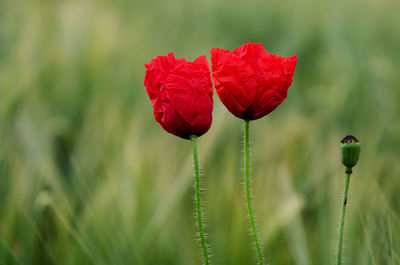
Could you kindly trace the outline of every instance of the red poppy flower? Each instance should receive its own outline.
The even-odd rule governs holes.
[[[156,121],[168,132],[185,139],[188,139],[190,135],[200,136],[207,132],[211,125],[212,121],[213,99],[213,91],[209,68],[207,60],[204,55],[199,57],[193,62],[186,61],[184,58],[177,60],[172,52],[166,56],[158,56],[145,65],[146,69],[144,84],[153,106]]]
[[[220,98],[223,103],[231,113],[240,118],[250,120],[258,119],[272,112],[276,107],[280,105],[287,96],[287,91],[292,82],[292,79],[297,61],[297,57],[293,56],[286,58],[269,53],[264,49],[263,45],[250,42],[239,47],[232,51],[215,48],[211,50],[212,72],[215,87]]]

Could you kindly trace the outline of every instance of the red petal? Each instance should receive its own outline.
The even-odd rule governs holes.
[[[202,56],[192,63],[188,62],[180,65],[173,70],[168,77],[166,85],[167,95],[172,104],[185,121],[193,127],[196,135],[202,134],[208,130],[211,124],[213,104],[212,97],[213,92],[207,60],[206,60],[205,56]]]
[[[193,62],[189,62],[184,59],[175,59],[174,55],[171,53],[166,56],[158,56],[149,63],[145,65],[147,69],[144,82],[146,89],[153,104],[155,118],[165,130],[173,134],[186,139],[193,134],[199,136],[205,133],[211,127],[213,102],[212,99],[213,92],[208,63],[205,56],[201,56]]]
[[[220,98],[229,111],[239,118],[252,119],[258,119],[274,110],[287,97],[287,90],[291,83],[297,60],[296,56],[285,58],[266,52],[262,44],[252,43],[250,42],[237,48],[232,53],[228,50],[218,49],[211,49],[211,55],[214,83]]]
[[[233,53],[222,49],[212,49],[211,52],[212,67],[214,84],[221,100],[228,109],[235,115],[242,118],[244,113],[254,99],[255,95],[255,91],[250,89],[256,85],[256,78],[250,66],[245,63],[246,62],[241,61],[239,57]]]

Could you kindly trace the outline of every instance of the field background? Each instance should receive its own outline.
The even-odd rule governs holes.
[[[249,41],[261,42],[268,51],[284,56],[298,55],[298,64],[287,100],[273,113],[251,124],[253,188],[258,226],[265,253],[271,265],[330,265],[334,259],[339,211],[344,180],[344,169],[339,160],[339,139],[352,132],[362,143],[361,157],[351,179],[344,254],[346,264],[400,265],[400,2],[393,0],[304,0],[270,1],[206,0],[97,0],[1,0],[0,7],[0,264],[65,265],[194,265],[199,264],[200,249],[194,239],[193,181],[190,143],[166,133],[154,120],[151,104],[143,86],[144,66],[152,57],[173,51],[178,56],[191,60],[215,47],[231,49]],[[242,121],[227,112],[215,94],[214,120],[210,131],[199,140],[207,229],[213,253],[212,264],[246,265],[255,264],[255,254],[250,243],[242,185]]]

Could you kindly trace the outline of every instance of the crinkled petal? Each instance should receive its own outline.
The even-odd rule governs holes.
[[[258,119],[268,114],[281,104],[286,97],[288,88],[291,84],[297,60],[296,55],[288,58],[278,56],[267,52],[264,48],[262,44],[252,43],[250,42],[237,48],[232,53],[228,50],[218,49],[212,49],[211,54],[212,66],[214,83],[220,98],[229,111],[239,118],[248,119]]]
[[[180,65],[171,72],[167,79],[166,87],[167,95],[171,103],[187,123],[193,127],[196,135],[200,135],[206,132],[211,127],[213,103],[212,96],[213,93],[212,86],[208,64],[205,56],[200,56],[194,63],[188,62]]]
[[[189,62],[184,59],[176,59],[172,52],[166,56],[159,56],[151,60],[150,64],[146,64],[146,70],[144,82],[147,91],[153,105],[155,118],[166,131],[178,136],[186,139],[193,134],[199,136],[205,133],[211,127],[213,102],[212,98],[213,92],[209,68],[205,56],[201,56],[193,62]]]
[[[264,78],[263,85],[257,87],[257,95],[256,99],[253,103],[250,111],[252,114],[252,119],[258,119],[268,114],[278,107],[286,98],[288,89],[291,84],[297,60],[297,56],[292,56],[288,58],[277,56],[269,53],[268,56],[263,57],[261,65],[262,73]]]
[[[250,89],[256,85],[256,78],[250,66],[244,62],[240,60],[238,56],[228,51],[220,49],[211,49],[211,55],[213,78],[215,87],[220,98],[223,103],[228,109],[231,112],[236,116],[242,118],[244,113],[254,99],[255,95],[255,91]]]

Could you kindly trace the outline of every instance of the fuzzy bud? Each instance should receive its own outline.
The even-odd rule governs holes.
[[[348,135],[342,139],[340,145],[340,150],[341,160],[344,165],[348,168],[351,174],[351,168],[355,166],[357,163],[359,159],[360,153],[360,144],[358,140],[352,135]]]

